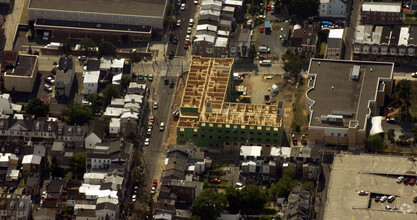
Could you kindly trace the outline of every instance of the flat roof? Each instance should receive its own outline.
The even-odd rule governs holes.
[[[4,75],[13,76],[26,76],[30,77],[32,76],[33,68],[34,68],[36,63],[37,57],[36,55],[19,55],[16,63],[16,67],[12,69],[6,69],[6,74]]]
[[[383,2],[368,2],[362,4],[362,11],[384,12],[395,12],[400,13],[401,11],[401,3]]]
[[[329,33],[328,38],[333,38],[342,39],[343,37],[344,29],[330,29]]]
[[[309,82],[309,89],[306,93],[308,98],[312,100],[313,104],[309,106],[311,115],[309,126],[347,128],[350,121],[359,121],[358,129],[364,129],[368,112],[369,101],[376,99],[376,94],[380,84],[380,79],[392,80],[393,76],[393,70],[394,64],[386,62],[358,61],[329,60],[321,59],[311,59],[308,73],[310,78],[314,77],[313,81]],[[346,115],[348,112],[352,117],[344,117],[343,124],[334,124],[322,123],[320,118],[324,115]],[[360,66],[359,80],[352,80],[352,72],[354,66]]]
[[[414,186],[396,183],[396,177],[408,174],[412,176],[416,176],[417,170],[414,159],[406,156],[380,155],[367,154],[357,155],[345,153],[335,155],[331,169],[326,202],[322,205],[325,207],[323,219],[328,220],[338,219],[342,220],[363,219],[416,219],[417,206],[412,201],[417,194]],[[375,202],[374,199],[377,194],[393,195],[397,198],[391,203],[387,203]],[[398,207],[398,211],[388,211],[385,207],[386,205]],[[370,193],[361,197],[357,193],[362,190]]]
[[[64,27],[69,27],[81,29],[94,29],[98,31],[100,30],[107,31],[118,31],[129,32],[136,33],[134,32],[143,33],[150,33],[152,29],[152,27],[151,26],[139,25],[130,25],[120,24],[114,25],[116,24],[102,23],[89,22],[77,21],[51,20],[45,19],[37,19],[34,25],[37,26],[41,26]]]
[[[72,1],[64,0],[32,0],[29,5],[29,9],[42,9],[46,10],[69,11],[91,13],[114,14],[140,16],[159,17],[163,17],[167,2],[167,0],[87,0],[89,1],[81,0],[70,0]]]

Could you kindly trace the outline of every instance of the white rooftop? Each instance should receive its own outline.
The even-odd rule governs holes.
[[[107,190],[100,190],[101,185],[94,185],[86,184],[82,184],[80,188],[79,187],[79,192],[81,193],[89,196],[104,197],[118,198],[117,193],[117,191]]]
[[[206,9],[208,10],[201,10],[199,14],[201,15],[199,16],[206,15],[210,15],[218,17],[220,17],[221,12],[218,10]]]
[[[37,155],[26,155],[23,157],[22,164],[40,164],[41,162],[42,157],[41,157]]]
[[[220,37],[227,37],[225,38],[229,37],[229,31],[223,30],[218,30],[217,35]]]
[[[91,172],[93,173],[85,173],[83,177],[84,181],[86,179],[95,179],[104,180],[104,179],[106,175],[105,173],[97,173]]]
[[[117,117],[121,115],[123,111],[123,108],[113,107],[106,107],[106,109],[104,113],[102,114],[109,117]]]
[[[381,2],[367,2],[362,4],[362,11],[366,11],[383,12],[395,12],[400,13],[401,11],[401,3]]]
[[[274,157],[275,156],[287,158],[289,158],[291,154],[291,148],[289,147],[272,147],[270,153],[270,155]]]
[[[0,155],[0,163],[9,162],[9,160],[18,160],[17,156],[15,154],[9,153],[3,153],[1,154]]]
[[[329,33],[328,38],[332,38],[341,39],[343,38],[344,29],[330,29]]]
[[[111,67],[111,59],[113,58],[109,57],[102,57],[100,60],[100,69],[103,70],[109,70]]]
[[[399,46],[403,45],[406,46],[408,45],[409,37],[409,27],[401,27],[399,38],[398,44]]]
[[[224,4],[227,5],[238,6],[242,6],[243,4],[243,0],[224,0]]]
[[[250,156],[259,157],[261,154],[262,147],[260,146],[241,146],[240,152],[240,156]]]
[[[215,44],[215,47],[227,47],[228,38],[224,37],[217,37]]]
[[[143,91],[146,87],[146,84],[140,84],[136,82],[130,82],[129,86],[127,87],[130,88],[134,88],[143,89]]]
[[[209,24],[199,24],[198,26],[197,24],[196,30],[198,31],[202,31],[204,30],[216,32],[217,30],[217,26]]]
[[[84,78],[83,82],[84,84],[87,83],[98,83],[99,81],[100,71],[84,71]]]
[[[117,198],[116,198],[101,197],[97,198],[96,203],[96,204],[105,203],[111,203],[117,205],[118,205],[119,201]]]
[[[111,68],[123,68],[125,60],[124,58],[119,58],[121,59],[113,59],[111,63]]]
[[[215,41],[215,37],[207,34],[196,34],[194,37],[194,42],[205,41],[212,43],[216,42]]]
[[[125,104],[126,103],[133,102],[138,103],[142,103],[143,97],[142,95],[132,94],[127,94],[124,99]]]
[[[74,208],[74,212],[80,209],[93,210],[97,209],[96,208],[96,205],[86,204],[75,204]]]
[[[120,73],[118,74],[113,76],[112,80],[112,84],[119,85],[120,85],[122,76],[124,74]]]
[[[139,118],[139,114],[135,112],[131,111],[126,111],[122,113],[120,117],[121,119],[126,118],[132,118],[137,119]]]
[[[112,118],[109,125],[111,129],[112,128],[116,128],[114,127],[119,128],[120,126],[120,118]],[[111,130],[108,132],[112,133]]]
[[[116,98],[112,99],[112,100],[110,105],[115,106],[120,105],[118,106],[123,106],[125,102],[124,103],[124,98]]]

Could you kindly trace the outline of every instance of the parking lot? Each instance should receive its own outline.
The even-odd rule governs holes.
[[[398,176],[405,175],[416,176],[417,166],[412,158],[387,155],[354,155],[346,153],[335,156],[328,188],[327,200],[325,206],[324,219],[415,219],[415,215],[417,211],[417,205],[413,202],[413,198],[417,196],[417,185],[402,184],[395,182]],[[393,195],[397,198],[392,202],[375,202],[374,198],[378,195]],[[367,192],[362,195],[358,195],[360,191]],[[391,211],[386,208],[387,204],[391,207]],[[398,210],[392,210],[395,205]]]
[[[281,28],[284,27],[280,24],[282,23],[275,22],[271,22],[271,27],[272,31],[268,34],[264,32],[265,33],[259,33],[260,35],[259,46],[261,45],[265,45],[269,47],[270,49],[270,56],[280,58],[285,52],[287,48],[283,46],[283,42],[280,40],[280,36],[282,36],[282,33]]]

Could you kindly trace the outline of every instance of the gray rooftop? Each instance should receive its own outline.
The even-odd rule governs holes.
[[[311,81],[309,86],[314,87],[307,92],[307,97],[316,102],[310,106],[312,113],[309,126],[348,128],[350,120],[357,120],[359,124],[358,128],[364,129],[366,121],[366,115],[368,112],[368,104],[370,100],[375,100],[377,90],[380,84],[380,77],[389,80],[393,78],[393,63],[378,62],[330,60],[318,59],[311,59],[310,63],[309,72],[309,77],[315,77],[314,86]],[[344,117],[343,124],[334,124],[322,123],[320,119],[321,115],[346,115],[348,112],[353,117]],[[360,65],[360,73],[359,80],[352,80],[351,73],[354,65]]]
[[[125,15],[142,16],[163,17],[164,13],[165,7],[167,0],[87,0],[89,1],[81,0],[32,0],[29,6],[29,9],[43,9],[48,10],[69,11],[80,12],[93,13],[116,14]]]

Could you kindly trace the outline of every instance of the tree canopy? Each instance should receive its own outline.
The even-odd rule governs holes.
[[[409,108],[411,104],[410,99],[411,101],[410,93],[411,95],[411,82],[408,80],[400,80],[395,86],[395,91],[393,96],[396,103],[396,105],[400,106],[400,110],[399,115],[401,121],[407,121],[411,119],[411,114],[410,116]]]
[[[122,90],[127,89],[131,81],[131,78],[128,76],[124,76],[121,78],[121,82],[120,85]]]
[[[116,85],[110,84],[109,83],[103,91],[104,101],[105,106],[108,106],[113,98],[117,98],[121,97],[121,92],[119,88]]]
[[[129,58],[132,65],[136,63],[139,63],[141,60],[141,58],[139,54],[135,51],[129,53]]]
[[[298,76],[302,69],[302,63],[300,55],[294,54],[289,48],[281,58],[284,64],[283,68],[286,72],[290,73],[293,78],[294,76],[297,80],[298,78]]]
[[[72,52],[71,42],[72,41],[68,38],[66,38],[61,41],[61,44],[58,49],[61,53],[62,52],[67,55],[70,54],[71,50]]]
[[[98,46],[98,52],[97,56],[100,58],[104,56],[111,56],[115,57],[117,53],[117,48],[111,43],[107,41],[102,41]]]
[[[82,125],[88,123],[93,117],[93,113],[91,108],[86,106],[84,106],[78,103],[73,102],[66,108],[62,110],[62,114],[64,118],[64,121],[68,123],[73,125],[75,124]]]
[[[80,43],[81,50],[83,50],[87,56],[95,53],[96,51],[96,44],[92,39],[88,38],[84,38],[80,41],[79,45]]]
[[[320,2],[319,0],[291,0],[289,1],[291,12],[293,13],[299,17],[305,19],[309,18],[309,17],[318,15],[318,11]]]
[[[86,171],[86,159],[87,153],[76,153],[72,158],[71,165],[73,172],[74,177],[77,179],[81,179]]]
[[[206,189],[202,191],[202,192],[193,203],[191,207],[190,206],[190,210],[194,216],[198,216],[202,220],[214,220],[218,217],[219,217],[222,211],[223,211],[227,204],[227,200],[224,194],[219,193],[211,189]]]
[[[228,201],[229,206],[227,207],[232,211],[238,211],[240,208],[241,198],[240,191],[237,189],[233,187],[227,187],[226,190],[226,197]]]
[[[299,181],[295,179],[295,172],[293,169],[289,168],[285,170],[280,180],[272,185],[269,190],[269,195],[273,197],[287,198],[290,192],[293,188],[299,184]]]
[[[377,152],[382,150],[385,145],[382,138],[379,134],[374,134],[376,135],[372,135],[368,136],[366,140],[365,141],[365,148],[369,150],[367,151],[373,152]]]
[[[49,104],[45,104],[40,98],[33,98],[24,109],[27,114],[31,114],[35,115],[35,118],[40,117],[46,117],[48,114],[50,110],[50,108]]]
[[[266,192],[261,188],[261,186],[250,184],[249,184],[241,190],[240,194],[241,196],[240,206],[243,213],[248,214],[259,214],[263,211],[265,203],[267,202]]]

